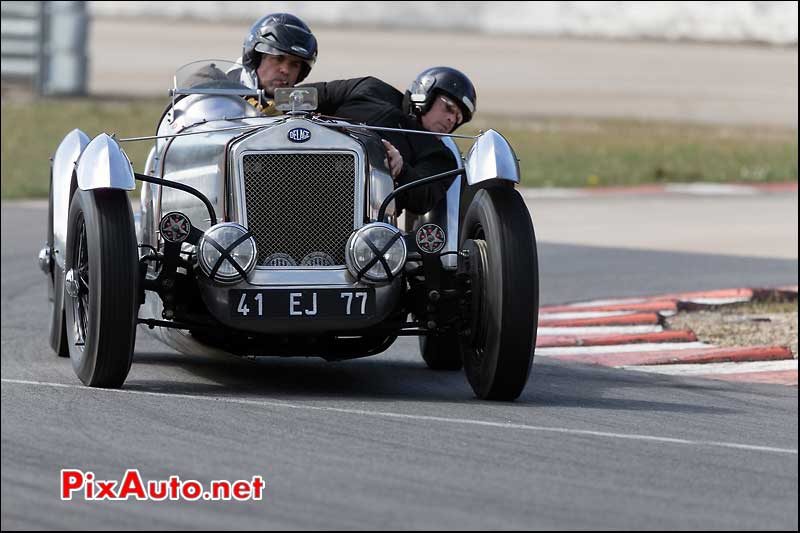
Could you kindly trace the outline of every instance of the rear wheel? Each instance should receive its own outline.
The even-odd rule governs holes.
[[[462,367],[462,352],[457,334],[454,333],[437,336],[419,336],[419,343],[420,351],[424,361],[430,369],[437,370],[460,370]]]
[[[74,370],[84,384],[95,387],[118,388],[124,383],[132,362],[138,306],[136,295],[137,275],[137,248],[130,202],[123,190],[104,190],[88,191],[76,190],[70,206],[66,253],[65,300],[67,340]]]
[[[462,244],[460,249],[467,250],[472,291],[471,321],[465,334],[460,337],[465,371],[469,382],[477,396],[482,399],[513,400],[520,395],[527,381],[534,355],[538,315],[538,263],[534,230],[527,208],[518,192],[509,187],[496,187],[481,190],[475,196],[465,216],[461,232]]]

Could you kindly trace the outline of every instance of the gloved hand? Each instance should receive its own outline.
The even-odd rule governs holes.
[[[276,109],[275,105],[273,100],[262,101],[261,106],[258,99],[254,97],[246,98],[246,101],[255,107],[259,111],[263,114],[267,116],[275,116],[280,115],[283,113]]]

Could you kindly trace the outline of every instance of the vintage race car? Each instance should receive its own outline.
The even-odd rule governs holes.
[[[86,386],[122,387],[131,366],[138,324],[175,349],[186,354],[223,353],[244,356],[317,356],[334,361],[383,353],[399,336],[419,336],[422,357],[431,369],[463,369],[478,398],[509,400],[517,398],[527,382],[534,354],[538,308],[538,268],[534,230],[528,210],[514,185],[520,182],[518,160],[508,142],[493,129],[472,138],[473,145],[464,159],[450,136],[439,137],[457,156],[460,168],[395,189],[378,128],[314,115],[316,92],[301,88],[277,90],[275,102],[284,115],[265,117],[252,102],[265,98],[263,93],[229,80],[224,74],[236,66],[223,61],[195,62],[179,69],[155,136],[127,139],[101,134],[92,139],[76,128],[62,140],[52,160],[47,241],[38,258],[49,283],[51,346],[59,356],[70,357],[76,374]],[[423,216],[408,216],[400,228],[393,199],[407,187],[422,186],[436,180],[451,180],[445,200]],[[136,173],[121,146],[122,142],[155,141],[142,173]],[[137,180],[143,182],[139,218],[134,216],[128,195]]]

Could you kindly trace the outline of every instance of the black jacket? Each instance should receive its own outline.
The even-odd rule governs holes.
[[[393,87],[373,76],[354,79],[315,83],[305,85],[317,88],[319,101],[318,113],[376,126],[418,130],[423,131],[419,123],[403,111],[403,94]],[[383,131],[377,133],[396,147],[404,159],[404,166],[396,181],[399,186],[422,178],[457,168],[457,162],[451,151],[435,136]],[[421,215],[433,208],[445,195],[451,179],[413,189],[397,198],[397,207]]]

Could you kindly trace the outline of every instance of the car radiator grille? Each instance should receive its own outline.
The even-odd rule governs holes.
[[[263,153],[243,155],[243,167],[248,228],[255,237],[258,249],[258,265],[286,265],[285,254],[291,257],[298,266],[308,257],[324,257],[319,252],[330,255],[335,265],[345,265],[344,252],[346,243],[353,230],[356,163],[354,154],[332,153],[302,153],[284,154]]]

